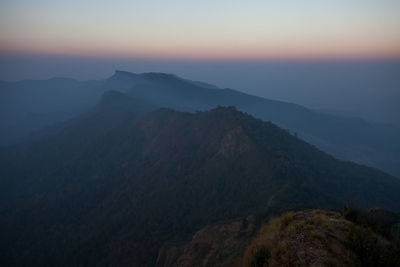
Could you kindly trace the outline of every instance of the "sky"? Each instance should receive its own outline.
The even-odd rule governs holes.
[[[394,0],[217,0],[190,1],[186,0],[145,0],[140,1],[130,0],[34,0],[0,0],[0,53],[30,53],[120,58],[133,57],[158,59],[243,60],[333,58],[387,58],[400,57],[400,1]]]
[[[45,79],[57,76],[70,77],[82,80],[108,78],[117,69],[141,73],[151,71],[173,73],[182,77],[212,83],[224,88],[229,87],[268,98],[296,103],[317,109],[333,110],[381,122],[394,122],[400,125],[400,58],[400,0],[204,0],[200,1],[180,0],[112,0],[0,0],[0,80]]]

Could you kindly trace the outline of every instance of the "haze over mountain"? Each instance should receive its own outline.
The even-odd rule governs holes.
[[[59,78],[43,81],[4,82],[0,84],[1,106],[0,118],[1,140],[2,144],[13,143],[37,136],[43,131],[90,109],[100,98],[103,93],[109,90],[120,91],[157,107],[166,107],[178,110],[191,112],[210,109],[218,105],[234,106],[259,118],[275,123],[281,127],[296,133],[299,137],[315,145],[321,149],[339,158],[353,161],[379,168],[398,176],[400,175],[400,129],[394,126],[371,123],[358,118],[342,116],[308,109],[299,105],[266,99],[250,95],[231,89],[221,89],[209,84],[187,80],[174,75],[159,73],[150,73],[136,74],[117,70],[112,77],[104,80],[80,82],[71,79]]]
[[[400,110],[398,103],[400,99],[400,59],[380,59],[358,60],[352,59],[330,60],[200,60],[147,59],[126,57],[117,59],[71,56],[26,54],[22,56],[14,54],[0,54],[0,79],[7,80],[36,79],[45,79],[62,75],[80,80],[99,79],[106,77],[115,69],[123,69],[138,73],[153,71],[171,73],[194,80],[207,81],[222,88],[234,88],[246,93],[277,100],[295,103],[314,109],[326,109],[333,110],[371,121],[383,123],[400,124],[399,114]]]
[[[260,120],[229,107],[219,107],[208,112],[188,113],[165,109],[155,109],[155,105],[169,99],[171,93],[159,96],[151,105],[131,95],[138,88],[134,88],[127,93],[106,92],[99,103],[88,112],[35,141],[18,147],[3,148],[0,153],[1,189],[0,199],[1,259],[4,265],[54,266],[59,265],[74,266],[85,265],[152,266],[156,261],[159,249],[167,242],[185,240],[201,227],[220,221],[258,213],[266,215],[275,214],[287,209],[319,208],[338,208],[347,203],[366,208],[379,207],[400,211],[400,180],[377,170],[352,163],[337,160],[271,123]],[[187,82],[170,75],[152,73],[140,75],[119,72],[106,82],[123,84],[133,79],[143,82],[151,77],[148,94],[161,89],[156,81],[175,86]],[[187,89],[189,95],[197,87],[191,82]],[[204,94],[223,91],[219,89],[207,89]]]
[[[305,0],[301,1],[161,0],[140,1],[74,0],[64,1],[42,0],[2,0],[0,4],[0,267],[83,267],[90,266],[186,267],[207,266],[252,267],[293,266],[400,267],[400,0],[329,1]]]

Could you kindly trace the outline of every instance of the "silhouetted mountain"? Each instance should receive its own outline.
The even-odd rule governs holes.
[[[335,159],[271,123],[256,119],[233,108],[220,107],[207,112],[185,113],[164,109],[140,115],[130,110],[131,104],[140,111],[153,109],[140,106],[137,99],[115,92],[108,92],[92,111],[66,125],[56,134],[14,150],[9,148],[0,152],[1,191],[0,198],[1,260],[3,266],[21,265],[40,266],[80,266],[84,265],[151,266],[155,263],[159,249],[167,242],[187,240],[195,231],[208,224],[258,213],[269,215],[288,209],[298,209],[316,207],[337,208],[347,203],[368,208],[377,206],[400,211],[400,180],[374,169]],[[162,75],[156,79],[170,80],[170,76]]]
[[[105,91],[111,90],[123,92],[157,107],[163,107],[192,112],[211,109],[219,105],[236,107],[240,110],[294,132],[302,139],[339,158],[356,162],[379,168],[400,177],[400,129],[393,126],[369,123],[361,119],[328,114],[324,112],[319,112],[294,104],[271,100],[246,94],[232,89],[220,89],[210,85],[183,79],[171,74],[157,73],[150,73],[136,74],[117,70],[112,77],[102,81],[80,82],[70,80],[28,81],[2,84],[0,90],[2,101],[0,125],[3,144],[7,141],[20,139],[52,123],[61,121],[82,113],[94,105]]]

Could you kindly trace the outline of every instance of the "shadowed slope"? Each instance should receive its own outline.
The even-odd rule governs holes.
[[[365,207],[378,206],[400,210],[400,181],[377,170],[337,160],[272,124],[256,119],[233,108],[220,107],[210,111],[193,114],[162,109],[140,116],[128,109],[136,100],[131,98],[126,99],[119,93],[109,93],[93,111],[74,121],[57,134],[20,149],[12,159],[4,154],[2,182],[0,230],[2,228],[1,259],[7,265],[58,265],[62,262],[69,266],[88,265],[150,266],[154,264],[159,249],[166,240],[183,240],[203,226],[215,222],[261,212],[271,214],[290,208],[297,209],[311,207],[338,207],[348,202]]]

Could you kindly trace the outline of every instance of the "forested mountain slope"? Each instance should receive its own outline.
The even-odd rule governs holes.
[[[52,266],[59,265],[74,266],[87,265],[152,266],[156,261],[159,249],[166,241],[186,239],[203,226],[220,221],[258,213],[273,214],[284,210],[316,207],[337,208],[348,202],[361,207],[385,207],[396,211],[400,211],[400,180],[380,171],[352,163],[337,160],[273,124],[259,120],[232,107],[220,107],[206,112],[186,113],[165,109],[158,109],[138,99],[116,92],[104,94],[99,104],[89,112],[67,124],[61,129],[33,143],[13,148],[2,149],[0,154],[1,188],[0,201],[1,257],[2,265]]]
[[[400,177],[400,129],[393,126],[369,123],[361,119],[333,115],[308,109],[299,105],[257,97],[231,89],[221,89],[208,84],[183,79],[174,75],[161,73],[150,73],[136,74],[117,70],[112,77],[104,80],[82,82],[64,78],[57,78],[44,81],[34,81],[4,82],[0,83],[0,143],[7,144],[35,139],[39,136],[48,132],[47,128],[59,127],[60,123],[84,113],[96,104],[104,92],[112,90],[127,93],[139,101],[143,101],[157,107],[164,107],[182,111],[194,112],[198,110],[206,111],[218,105],[233,106],[258,118],[272,122],[283,128],[295,132],[300,138],[341,159],[348,160],[379,168]]]

